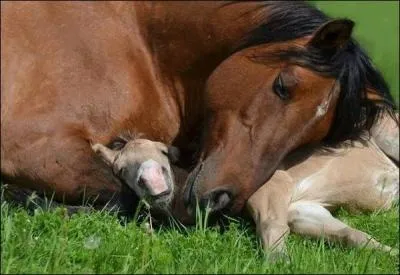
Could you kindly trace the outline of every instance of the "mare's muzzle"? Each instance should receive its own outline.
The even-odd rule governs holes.
[[[218,187],[202,195],[198,196],[197,191],[197,184],[200,177],[203,171],[203,164],[200,164],[192,171],[188,177],[186,187],[184,193],[184,203],[188,211],[192,216],[194,210],[196,209],[197,205],[202,209],[208,209],[211,213],[224,210],[230,206],[233,197],[230,191],[226,188],[222,187]]]

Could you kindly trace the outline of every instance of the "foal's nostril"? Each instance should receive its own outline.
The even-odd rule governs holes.
[[[138,184],[138,186],[142,188],[146,188],[145,179],[144,181],[143,177],[139,177]]]
[[[201,203],[203,207],[207,207],[208,206],[212,212],[223,210],[228,207],[232,199],[232,197],[231,193],[226,190],[215,190],[203,199]]]

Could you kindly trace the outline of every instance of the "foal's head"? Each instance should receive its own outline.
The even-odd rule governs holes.
[[[331,144],[350,138],[359,137],[360,132],[371,125],[381,108],[391,107],[391,98],[386,85],[379,72],[374,69],[366,55],[351,38],[354,22],[345,19],[328,21],[322,17],[313,22],[320,27],[308,26],[309,33],[304,32],[304,26],[299,25],[298,29],[304,33],[296,33],[296,26],[281,31],[293,31],[292,35],[281,37],[279,41],[255,36],[259,31],[268,37],[268,26],[262,26],[228,58],[218,66],[207,81],[206,99],[207,117],[202,150],[199,164],[188,177],[185,193],[185,201],[190,211],[197,201],[203,206],[207,205],[213,210],[228,210],[232,213],[240,211],[246,200],[263,184],[267,181],[286,154],[302,145],[324,141]]]
[[[112,169],[114,174],[125,184],[135,191],[138,197],[147,201],[151,207],[162,210],[168,207],[173,197],[174,191],[174,178],[170,163],[177,161],[179,151],[174,147],[168,146],[162,143],[143,139],[134,139],[130,140],[122,139],[117,139],[112,145],[111,149],[101,144],[93,144],[92,148]]]

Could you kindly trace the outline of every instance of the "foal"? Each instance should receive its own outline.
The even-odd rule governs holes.
[[[111,166],[114,174],[125,184],[135,192],[139,199],[143,199],[155,209],[163,209],[169,207],[174,194],[174,189],[175,183],[174,174],[169,163],[175,163],[178,159],[179,152],[177,148],[158,142],[126,136],[120,136],[116,144],[111,144],[110,148],[98,143],[92,145],[93,151],[103,159],[107,165]]]
[[[262,240],[264,248],[273,257],[285,255],[285,247],[284,238],[291,231],[299,234],[317,238],[324,236],[327,240],[340,242],[355,247],[364,246],[391,252],[391,247],[382,244],[364,232],[354,229],[331,215],[331,211],[341,206],[352,212],[359,211],[375,211],[381,209],[387,209],[398,199],[399,189],[399,169],[385,154],[390,155],[398,164],[399,158],[399,128],[394,120],[387,116],[372,128],[372,138],[364,144],[356,142],[350,147],[343,146],[339,149],[334,149],[328,154],[304,150],[293,154],[287,158],[280,169],[276,171],[272,178],[255,193],[247,202],[247,207],[256,224],[258,233]]]

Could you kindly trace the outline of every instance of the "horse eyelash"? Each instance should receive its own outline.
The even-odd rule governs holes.
[[[116,138],[110,143],[108,147],[113,150],[120,150],[126,145],[127,141],[119,137]]]
[[[273,83],[273,89],[275,93],[276,94],[283,100],[285,101],[289,99],[290,97],[290,93],[287,87],[284,85],[281,74],[279,74]]]

